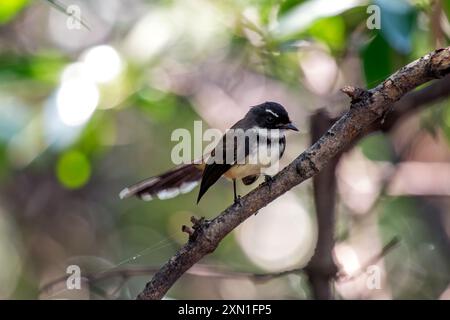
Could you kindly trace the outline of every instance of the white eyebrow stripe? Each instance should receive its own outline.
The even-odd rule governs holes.
[[[273,111],[269,109],[265,109],[266,112],[270,113],[274,116],[278,118],[280,116],[274,112]]]

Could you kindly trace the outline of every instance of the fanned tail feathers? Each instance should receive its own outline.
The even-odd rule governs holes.
[[[133,196],[136,196],[146,201],[150,201],[156,197],[160,199],[169,199],[175,197],[180,194],[188,193],[197,186],[202,177],[202,172],[203,170],[201,166],[194,164],[188,164],[184,165],[181,165],[161,175],[149,178],[124,189],[120,192],[119,197],[122,199]]]

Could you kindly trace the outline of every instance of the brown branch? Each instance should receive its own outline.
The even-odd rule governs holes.
[[[450,96],[450,76],[448,75],[441,79],[432,81],[431,84],[422,89],[410,92],[406,94],[398,101],[394,103],[392,107],[388,107],[382,117],[382,121],[376,121],[362,131],[359,136],[355,138],[352,142],[347,145],[343,152],[350,150],[363,137],[376,131],[389,132],[394,129],[395,125],[402,122],[406,118],[431,104],[438,102]],[[349,94],[352,99],[355,96],[352,90],[356,90],[360,92],[361,89],[350,87],[346,87],[340,90],[346,93],[350,90]],[[334,118],[332,122],[333,124],[343,116],[343,113],[340,117]]]
[[[180,276],[206,255],[214,251],[222,239],[241,223],[262,208],[292,188],[320,172],[332,159],[374,122],[382,117],[391,106],[409,91],[433,79],[440,78],[450,73],[450,48],[437,50],[415,61],[399,70],[377,87],[368,91],[362,90],[363,94],[358,95],[356,100],[353,96],[353,90],[346,92],[352,99],[350,110],[339,119],[317,142],[301,154],[291,163],[276,175],[271,183],[270,188],[265,182],[242,198],[239,204],[232,205],[211,221],[205,220],[198,224],[188,242],[171,258],[159,270],[138,296],[138,299],[161,299]]]
[[[335,169],[340,157],[342,153],[340,153],[330,160],[328,164],[320,173],[313,177],[314,201],[316,209],[318,232],[318,238],[316,248],[313,256],[305,269],[310,283],[314,299],[325,300],[332,299],[332,291],[330,285],[331,280],[334,278],[338,270],[332,255],[332,250],[334,246],[335,214],[336,182]],[[321,137],[334,122],[322,109],[311,117],[311,139],[313,143]]]
[[[401,100],[397,102],[383,124],[377,122],[378,128],[375,128],[386,132],[392,130],[396,123],[400,123],[400,120],[416,112],[420,109],[430,104],[438,102],[443,99],[448,97],[450,94],[450,76],[447,76],[442,79],[435,81],[423,89],[411,92],[404,96]]]

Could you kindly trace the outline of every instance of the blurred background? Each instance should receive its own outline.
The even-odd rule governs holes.
[[[157,269],[188,240],[181,228],[193,216],[212,218],[233,202],[231,182],[221,181],[196,205],[197,190],[174,199],[145,202],[135,199],[119,200],[118,194],[123,187],[171,168],[172,131],[180,127],[193,131],[193,120],[203,120],[203,127],[226,129],[243,116],[250,106],[269,100],[284,104],[301,133],[289,135],[283,167],[311,144],[311,117],[322,109],[332,119],[348,109],[349,99],[338,90],[345,85],[372,88],[400,67],[436,48],[448,45],[450,34],[450,1],[412,0],[339,0],[253,0],[79,1],[9,0],[0,4],[0,299],[134,299]],[[444,98],[398,121],[390,131],[370,134],[341,155],[334,171],[336,199],[334,229],[333,257],[340,270],[348,276],[333,282],[332,296],[337,299],[450,299],[450,100]],[[317,218],[311,179],[282,196],[240,226],[220,244],[216,251],[182,277],[168,293],[167,299],[315,299],[308,277],[301,271],[260,279],[253,274],[275,273],[305,267],[313,255],[318,237]],[[67,290],[65,277],[68,265],[79,265],[83,278],[81,290]],[[366,264],[378,256],[373,262],[381,272],[380,287],[367,286]],[[368,6],[374,4],[381,11],[381,29],[368,29]],[[380,255],[385,244],[395,237],[401,240],[391,251]],[[241,195],[253,189],[239,184]]]

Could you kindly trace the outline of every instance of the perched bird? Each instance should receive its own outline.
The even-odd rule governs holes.
[[[135,195],[144,200],[148,201],[155,198],[166,199],[174,197],[181,193],[190,192],[200,181],[200,188],[197,200],[197,204],[207,190],[222,176],[233,180],[234,202],[238,201],[236,189],[236,180],[241,179],[245,185],[249,185],[256,181],[260,175],[264,175],[269,182],[271,177],[265,174],[266,170],[280,159],[284,153],[286,142],[284,134],[285,130],[299,131],[292,123],[287,112],[283,106],[274,102],[266,102],[258,105],[251,107],[247,114],[227,131],[211,153],[199,161],[178,166],[158,176],[149,178],[122,190],[119,195],[121,199]]]

